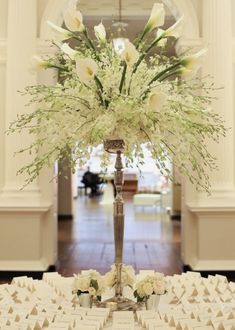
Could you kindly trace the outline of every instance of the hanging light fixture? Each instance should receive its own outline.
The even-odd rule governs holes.
[[[115,51],[119,54],[124,50],[125,46],[125,41],[129,40],[128,39],[123,37],[122,36],[125,30],[125,29],[128,25],[127,23],[123,21],[122,16],[122,0],[119,0],[118,11],[118,19],[117,21],[113,23],[113,27],[117,30],[118,34],[117,38],[114,38],[113,41]]]

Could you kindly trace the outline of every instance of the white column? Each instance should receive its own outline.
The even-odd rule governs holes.
[[[201,2],[203,15],[202,24],[202,32],[204,44],[208,49],[207,58],[204,64],[202,72],[202,76],[211,75],[216,87],[221,89],[211,94],[218,96],[216,100],[212,102],[212,110],[220,114],[225,119],[225,124],[229,128],[226,138],[221,138],[220,143],[209,143],[208,147],[211,154],[217,157],[217,162],[219,170],[209,174],[212,187],[210,196],[202,192],[195,192],[187,182],[183,198],[182,233],[182,257],[184,264],[190,266],[193,270],[204,271],[235,271],[235,259],[233,251],[235,250],[235,242],[232,233],[235,232],[235,184],[234,175],[235,165],[234,158],[235,154],[234,149],[234,106],[233,102],[232,35],[231,0],[207,0]]]
[[[25,103],[27,103],[27,99],[20,94],[19,91],[23,91],[26,86],[36,84],[36,75],[33,75],[30,71],[30,59],[36,51],[36,39],[37,17],[37,0],[8,0],[8,29],[7,52],[6,94],[6,103],[5,128],[7,129],[12,121],[16,120],[17,114],[21,114],[31,110],[25,107]],[[20,134],[15,134],[5,137],[5,180],[4,189],[6,193],[14,191],[16,193],[23,185],[25,178],[24,176],[16,176],[17,171],[30,160],[29,156],[23,155],[13,157],[14,152],[22,148],[27,146],[32,137],[27,136],[26,133],[21,132]],[[29,190],[29,186],[24,192]]]
[[[5,104],[5,88],[6,66],[6,48],[7,26],[7,0],[2,0],[4,1],[0,1],[0,145],[1,155],[4,148],[4,138],[5,124],[4,122],[5,118],[4,114]],[[3,157],[0,157],[0,191],[2,187],[4,179],[4,161]]]
[[[0,187],[0,271],[43,271],[47,270],[49,266],[55,264],[57,257],[57,225],[55,207],[55,195],[53,191],[53,184],[49,181],[53,176],[52,171],[45,169],[39,179],[25,188],[24,190],[20,190],[25,182],[25,177],[16,175],[17,170],[30,161],[30,156],[26,154],[14,157],[14,152],[29,145],[33,138],[22,131],[20,134],[12,134],[9,136],[4,136],[4,146],[0,156],[4,158],[2,185]],[[19,90],[23,91],[26,86],[37,84],[37,75],[30,72],[30,58],[36,53],[37,35],[36,37],[37,23],[37,0],[8,0],[8,24],[6,64],[6,99],[4,113],[5,126],[4,131],[8,128],[10,123],[17,118],[17,114],[22,114],[34,110],[24,106],[28,100],[20,95]]]
[[[234,164],[234,131],[233,96],[233,72],[232,68],[233,62],[232,56],[233,50],[231,6],[231,0],[207,0],[203,2],[203,24],[202,31],[205,45],[208,47],[208,52],[205,64],[203,70],[203,75],[208,74],[212,75],[215,87],[222,88],[216,92],[217,100],[213,101],[212,106],[213,110],[219,113],[225,120],[226,126],[230,128],[225,139],[221,139],[220,145],[213,145],[212,153],[215,154],[218,160],[219,171],[214,171],[211,176],[212,189],[218,192],[222,190],[233,191],[235,182],[234,177],[234,173],[235,169]]]

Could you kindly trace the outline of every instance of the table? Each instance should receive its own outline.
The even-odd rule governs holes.
[[[162,206],[161,199],[161,194],[143,193],[138,193],[140,194],[135,194],[133,197],[133,202],[134,206],[155,206],[159,205],[160,207]]]
[[[82,309],[78,304],[78,300],[76,296],[72,294],[72,277],[66,278],[61,276],[57,273],[45,273],[42,281],[24,277],[13,278],[12,284],[4,284],[0,285],[0,330],[37,330],[43,329],[70,330],[76,329],[87,330],[98,330],[102,328],[106,330],[119,329],[132,330],[130,329],[139,330],[145,329],[154,330],[160,329],[171,330],[177,329],[208,330],[212,329],[223,330],[231,330],[235,329],[235,283],[227,281],[226,277],[219,275],[202,278],[199,273],[188,272],[180,275],[166,276],[166,280],[168,284],[168,293],[162,297],[157,311],[147,311],[143,310],[137,312],[135,324],[133,328],[114,328],[113,323],[110,317],[104,327],[95,325],[92,327],[79,326],[81,319],[81,314],[86,321],[86,317],[91,319],[98,313],[102,313],[106,316],[106,310],[97,312],[97,309]],[[127,290],[125,294],[130,295],[132,292]]]

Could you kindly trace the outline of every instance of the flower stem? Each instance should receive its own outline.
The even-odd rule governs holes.
[[[98,94],[101,102],[104,107],[105,105],[105,108],[108,108],[109,103],[108,100],[104,99],[103,98],[102,93],[103,95],[103,86],[101,82],[97,76],[94,76],[95,81],[98,89]]]
[[[76,40],[80,41],[81,43],[82,39],[80,38],[75,34],[73,34],[73,38]]]
[[[155,76],[148,84],[149,87],[153,82],[156,82],[154,81],[158,80],[164,75],[168,72],[174,70],[172,69],[176,69],[180,64],[181,66],[181,61],[178,62],[162,71]]]
[[[98,92],[99,97],[102,104],[104,105],[104,101],[102,95],[103,91],[103,87],[98,77],[96,76],[94,76],[94,79],[97,86]]]
[[[160,37],[154,40],[147,49],[143,51],[143,52],[139,58],[136,64],[135,65],[134,70],[133,68],[133,73],[135,73],[138,67],[143,60],[144,58],[151,49],[162,39],[162,36],[160,36]]]
[[[68,72],[68,69],[62,66],[58,65],[51,64],[47,67],[50,68],[56,68],[56,69]]]
[[[162,36],[158,37],[160,38],[155,39],[145,51],[143,51],[143,52],[140,56],[133,69],[130,80],[128,90],[128,94],[129,96],[132,80],[133,74],[136,72],[138,67],[141,63],[145,57],[148,52],[164,37]],[[137,49],[137,46],[136,47]]]
[[[95,53],[96,53],[96,51],[95,47],[88,34],[86,28],[83,32],[85,37],[86,37],[87,40],[91,48],[92,48]]]
[[[141,42],[148,31],[144,30],[140,36],[137,40],[137,42],[135,46],[136,46],[136,49],[138,49],[140,42]]]
[[[121,79],[119,87],[119,91],[121,95],[122,91],[125,79],[127,69],[127,65],[125,61],[123,68],[122,76]]]

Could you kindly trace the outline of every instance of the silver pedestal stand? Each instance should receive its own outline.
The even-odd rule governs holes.
[[[116,154],[116,158],[114,178],[114,182],[116,190],[116,197],[114,203],[114,233],[115,255],[115,262],[117,277],[115,288],[115,296],[99,304],[103,306],[109,307],[113,310],[136,310],[138,306],[135,302],[131,300],[124,297],[123,296],[122,279],[121,281],[122,273],[123,251],[124,227],[124,203],[122,194],[123,184],[123,168],[121,155],[124,149],[124,141],[121,139],[112,139],[104,141],[104,147],[107,152],[111,153]]]

